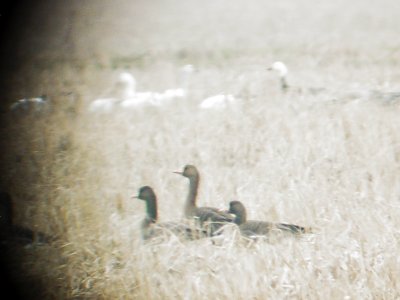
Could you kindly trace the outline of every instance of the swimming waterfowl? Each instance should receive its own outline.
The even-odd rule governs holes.
[[[239,201],[231,201],[229,204],[229,212],[235,215],[234,223],[236,223],[239,227],[240,231],[244,236],[249,237],[268,236],[272,231],[277,230],[293,234],[301,234],[306,233],[311,231],[310,229],[301,226],[290,224],[278,223],[274,223],[263,221],[247,220],[246,210],[243,204]]]
[[[138,195],[132,197],[142,200],[146,201],[146,216],[141,225],[142,237],[145,241],[146,240],[159,236],[167,234],[172,234],[188,239],[196,239],[208,236],[207,235],[206,231],[192,227],[182,223],[174,222],[166,222],[158,223],[157,198],[155,193],[150,186],[144,186],[139,189]]]
[[[192,165],[185,165],[183,172],[175,171],[174,173],[181,175],[189,179],[189,190],[187,198],[185,203],[184,210],[184,214],[186,218],[197,218],[202,226],[206,221],[212,222],[211,223],[210,231],[211,235],[217,234],[219,230],[224,224],[229,222],[233,222],[233,217],[229,213],[225,212],[213,207],[196,207],[196,201],[200,177],[199,173],[196,167]]]

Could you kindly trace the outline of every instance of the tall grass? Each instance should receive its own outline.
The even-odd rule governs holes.
[[[339,2],[261,2],[256,7],[241,2],[209,1],[202,8],[194,2],[163,1],[159,4],[122,2],[119,8],[101,10],[100,20],[109,20],[132,6],[154,18],[134,18],[122,13],[123,32],[111,38],[107,33],[98,48],[105,43],[118,53],[106,52],[93,58],[70,60],[52,56],[36,57],[36,70],[27,66],[28,73],[16,72],[10,80],[9,98],[20,96],[22,86],[33,93],[47,92],[52,100],[51,111],[42,115],[16,116],[4,113],[5,126],[1,132],[5,147],[1,154],[1,187],[15,196],[16,222],[58,236],[54,244],[16,250],[14,257],[18,281],[41,287],[36,293],[46,298],[87,299],[248,299],[285,298],[396,299],[399,293],[400,164],[399,105],[384,105],[377,99],[354,101],[343,97],[344,90],[398,89],[398,40],[394,40],[399,21],[392,16],[395,3],[388,0],[385,5]],[[182,219],[188,181],[172,173],[189,163],[196,165],[201,174],[198,204],[226,208],[230,200],[240,200],[247,206],[249,218],[311,226],[315,233],[301,238],[287,238],[255,243],[242,241],[234,225],[217,241],[204,240],[185,242],[173,238],[156,243],[144,244],[140,237],[139,225],[144,215],[144,203],[129,198],[143,185],[151,185],[158,195],[160,221]],[[88,105],[104,88],[116,72],[127,67],[138,79],[140,89],[162,90],[177,85],[179,66],[191,62],[200,69],[193,75],[188,98],[160,108],[147,108],[96,115],[88,112]],[[331,91],[319,96],[293,93],[281,94],[276,77],[263,70],[276,58],[289,62],[291,82],[300,85],[326,85]],[[196,105],[204,97],[221,91],[238,93],[241,99],[235,107],[222,111],[200,111]],[[128,52],[121,44],[127,32],[133,33]],[[77,48],[83,47],[83,33],[77,30],[75,38]],[[87,31],[92,39],[100,34],[91,26]],[[162,27],[152,27],[158,21]]]

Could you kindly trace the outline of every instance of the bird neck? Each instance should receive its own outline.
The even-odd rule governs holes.
[[[148,224],[153,223],[155,223],[157,220],[157,201],[155,196],[152,197],[147,199],[146,200],[146,218],[144,222],[147,220]]]
[[[288,90],[289,86],[287,82],[286,76],[281,76],[281,87],[282,91],[286,92]]]
[[[185,215],[186,217],[190,217],[194,215],[194,212],[196,208],[196,201],[198,189],[199,181],[199,177],[193,177],[189,178],[189,190],[185,206]]]
[[[184,88],[182,89],[187,90],[189,86],[190,82],[190,73],[188,72],[183,72],[183,74],[181,76],[181,88]]]
[[[133,81],[131,82],[127,82],[123,90],[123,98],[125,99],[129,99],[134,97],[136,90],[135,92],[136,87],[135,83]]]
[[[234,223],[238,225],[240,225],[246,222],[246,212],[244,211],[239,211],[241,212],[237,212],[237,214],[235,216]]]

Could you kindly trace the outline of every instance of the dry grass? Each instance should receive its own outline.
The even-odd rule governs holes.
[[[99,40],[95,57],[78,57],[79,49],[84,49],[83,20],[77,14],[73,39],[76,57],[73,61],[60,58],[51,44],[31,60],[36,61],[34,78],[29,65],[9,78],[9,97],[20,97],[22,92],[38,93],[47,92],[53,100],[51,114],[17,117],[7,114],[1,134],[7,148],[1,153],[1,186],[12,194],[16,201],[16,222],[59,236],[59,241],[51,245],[18,250],[17,271],[24,270],[19,280],[39,284],[42,297],[74,299],[283,299],[394,299],[400,296],[399,230],[400,226],[400,106],[385,105],[378,101],[344,101],[343,90],[400,89],[398,19],[394,14],[400,10],[396,1],[351,2],[259,1],[256,6],[244,1],[209,1],[200,7],[193,1],[171,1],[156,3],[122,1],[114,8],[89,2],[83,5],[81,15],[96,7],[88,22],[99,20],[98,31],[88,25],[86,43]],[[289,238],[249,244],[239,239],[237,230],[232,227],[216,245],[207,240],[184,242],[174,239],[152,244],[142,244],[138,226],[144,215],[144,203],[128,199],[142,185],[151,185],[158,195],[160,220],[182,219],[187,180],[171,173],[188,163],[195,164],[202,174],[198,204],[225,208],[234,198],[246,204],[250,218],[294,223],[315,228],[315,234],[301,238]],[[115,72],[125,67],[132,71],[143,89],[162,90],[176,84],[178,68],[185,63],[192,63],[200,69],[193,77],[189,99],[158,109],[148,108],[136,111],[101,115],[88,114],[88,102],[99,95]],[[275,77],[263,71],[269,63],[278,59],[286,60],[293,71],[290,79],[297,85],[327,85],[331,91],[318,97],[294,94],[282,95]],[[200,111],[195,107],[201,98],[220,91],[239,92],[244,100],[235,108],[219,112]],[[121,11],[135,11],[135,19],[126,13],[114,20]]]

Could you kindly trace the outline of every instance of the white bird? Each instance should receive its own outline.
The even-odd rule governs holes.
[[[24,98],[16,101],[10,105],[10,111],[14,112],[23,111],[30,111],[39,112],[44,110],[44,108],[47,104],[48,98],[46,95],[41,95],[43,96],[32,98]]]
[[[119,103],[125,99],[133,98],[135,94],[136,82],[135,78],[128,72],[123,72],[119,75],[118,79],[114,85],[112,90],[113,90],[112,94],[115,94],[110,97],[97,99],[91,102],[89,107],[89,111],[94,112],[109,112]]]
[[[351,91],[346,91],[339,93],[334,93],[340,98],[346,100],[375,100],[380,101],[385,104],[394,104],[400,102],[400,92],[392,91],[394,92],[386,92],[378,90],[371,90],[360,89]],[[328,92],[328,96],[330,91],[323,87],[294,87],[288,84],[287,80],[288,68],[284,63],[280,61],[276,61],[267,69],[277,71],[280,79],[281,87],[282,91],[285,92],[288,90],[293,90],[302,93],[307,93],[312,95],[316,95],[324,92]],[[337,101],[336,97],[331,100]]]
[[[183,66],[181,70],[181,75],[180,73],[181,78],[180,81],[181,87],[173,89],[168,89],[163,92],[165,93],[162,93],[162,98],[163,96],[166,100],[170,99],[179,98],[183,98],[187,96],[189,84],[190,76],[194,71],[195,70],[193,66],[194,65],[188,64],[184,66]]]
[[[89,107],[89,111],[96,112],[109,112],[114,109],[115,106],[125,109],[136,109],[145,106],[161,106],[173,99],[186,97],[189,79],[189,75],[194,71],[193,65],[186,65],[182,68],[181,81],[181,87],[174,89],[166,89],[163,93],[153,92],[136,92],[136,80],[130,73],[124,72],[120,74],[117,83],[114,88],[119,90],[110,97],[97,99],[91,102]]]
[[[305,87],[307,88],[299,87],[294,87],[288,84],[287,78],[288,70],[287,66],[282,62],[280,61],[276,61],[266,70],[270,70],[277,71],[280,79],[280,83],[282,92],[285,92],[289,90],[294,91],[301,93],[308,93],[314,95],[319,94],[326,91],[326,89],[322,87]]]
[[[186,97],[190,74],[194,72],[194,67],[191,65],[185,65],[181,71],[181,87],[173,89],[168,89],[161,93],[155,92],[136,92],[131,96],[126,98],[120,102],[120,107],[128,109],[133,109],[145,106],[160,106],[164,105],[168,103],[173,99],[182,98]]]
[[[113,109],[115,105],[118,101],[118,99],[114,98],[100,98],[102,99],[97,99],[91,102],[89,109],[90,112],[109,112]]]
[[[215,95],[207,98],[202,101],[199,106],[202,109],[224,109],[230,106],[236,99],[233,95],[229,94],[228,95],[222,94],[218,94],[220,95]]]
[[[268,70],[272,70],[277,71],[280,79],[281,87],[282,91],[286,91],[289,88],[286,77],[288,72],[288,70],[286,66],[283,62],[279,61],[275,61],[268,69]]]
[[[122,86],[121,92],[121,97],[122,99],[126,99],[134,96],[136,91],[136,81],[132,74],[131,74],[127,72],[124,72],[119,75],[119,82]]]
[[[132,97],[128,98],[125,99],[120,102],[120,107],[124,108],[129,109],[137,108],[145,106],[159,106],[162,104],[163,100],[163,95],[159,93],[153,92],[138,92],[140,93],[135,93]]]

